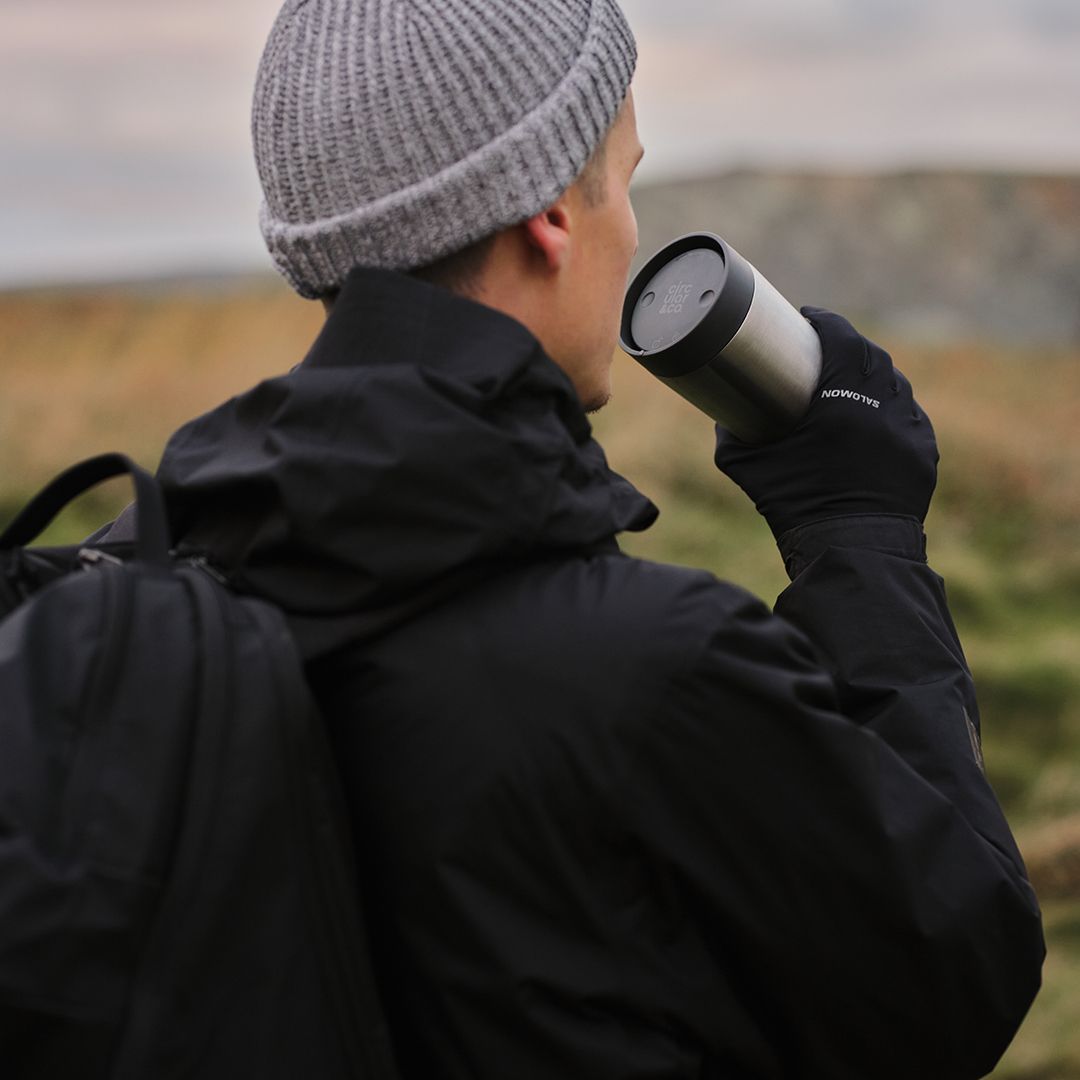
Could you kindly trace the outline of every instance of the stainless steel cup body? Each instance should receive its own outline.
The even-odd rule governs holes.
[[[666,384],[746,443],[758,443],[782,437],[799,422],[809,405],[821,376],[821,342],[812,327],[751,264],[717,235],[699,232],[674,241],[650,260],[632,282],[624,303],[621,348]]]

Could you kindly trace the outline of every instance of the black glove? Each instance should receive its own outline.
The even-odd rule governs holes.
[[[792,433],[781,440],[761,446],[747,446],[721,427],[717,429],[716,465],[749,495],[777,538],[795,527],[828,518],[864,514],[902,515],[923,522],[935,487],[938,455],[932,424],[913,398],[911,385],[881,348],[864,338],[842,317],[814,307],[801,309],[816,330],[824,346],[822,378],[806,416]]]

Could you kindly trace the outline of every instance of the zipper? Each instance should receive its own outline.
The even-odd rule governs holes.
[[[196,568],[204,573],[220,585],[232,589],[232,584],[227,576],[210,562],[207,556],[203,555],[193,556],[188,560],[189,564]]]
[[[175,574],[176,594],[171,600],[175,604],[187,603],[194,618],[194,640],[200,644],[201,662],[194,698],[184,779],[180,796],[182,806],[168,872],[168,884],[146,933],[137,968],[132,979],[129,1006],[122,1037],[113,1057],[110,1076],[118,1080],[144,1080],[147,1062],[161,1063],[157,1032],[172,1019],[162,1012],[172,1001],[177,987],[190,978],[182,960],[169,958],[174,946],[167,933],[183,923],[183,913],[196,906],[196,897],[202,886],[199,870],[223,790],[220,782],[221,744],[227,737],[234,673],[232,668],[234,652],[228,639],[223,606],[217,590],[197,574],[181,570]],[[157,984],[163,970],[169,973],[162,986]]]
[[[77,553],[77,558],[85,570],[93,569],[103,565],[123,566],[124,562],[121,558],[96,548],[81,548]]]
[[[68,856],[78,853],[80,844],[92,835],[95,823],[88,797],[96,790],[99,778],[98,762],[101,744],[108,733],[103,727],[106,700],[116,683],[126,651],[134,597],[134,583],[125,569],[113,567],[114,557],[94,552],[102,558],[89,560],[88,569],[94,568],[99,573],[101,615],[98,640],[104,647],[93,666],[83,700],[85,704],[77,716],[77,727],[73,735],[76,745],[69,769],[69,782],[58,821],[71,821],[72,827],[61,840],[60,850]],[[84,856],[93,857],[89,851],[83,851]]]

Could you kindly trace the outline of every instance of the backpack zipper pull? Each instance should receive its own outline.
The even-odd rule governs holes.
[[[84,569],[89,569],[103,564],[116,565],[120,566],[124,565],[124,560],[107,552],[94,548],[81,548],[77,553],[77,557]]]
[[[193,556],[190,560],[190,564],[202,571],[218,583],[224,587],[231,588],[231,583],[226,575],[221,571],[211,564],[207,557],[203,555]]]

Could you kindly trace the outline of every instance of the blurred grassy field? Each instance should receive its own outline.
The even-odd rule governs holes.
[[[1080,350],[1023,351],[971,345],[930,348],[889,341],[896,362],[910,377],[937,430],[942,454],[941,482],[928,525],[931,562],[947,581],[952,606],[979,687],[988,770],[1015,826],[1045,908],[1050,945],[1045,988],[1018,1039],[994,1075],[999,1080],[1080,1080],[1080,664],[1080,373]],[[119,448],[153,467],[171,429],[262,377],[283,372],[304,355],[321,322],[321,308],[297,300],[275,281],[239,282],[213,293],[205,289],[81,290],[0,295],[0,521],[65,464],[92,453]],[[771,601],[787,582],[767,529],[742,495],[711,464],[712,428],[701,416],[621,356],[616,361],[614,402],[595,421],[610,461],[662,507],[658,525],[623,545],[635,555],[711,568]],[[85,535],[127,501],[125,485],[115,482],[87,497],[50,532],[59,542]]]

